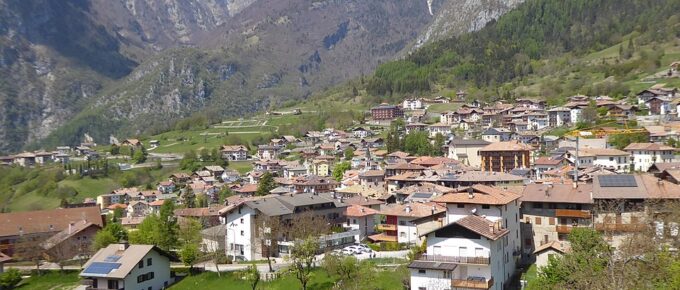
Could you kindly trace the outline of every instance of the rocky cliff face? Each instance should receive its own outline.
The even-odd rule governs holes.
[[[327,0],[319,1],[297,0],[284,1],[274,0],[79,0],[61,1],[39,0],[0,0],[0,153],[15,151],[27,144],[47,138],[46,145],[76,144],[83,133],[90,133],[99,142],[105,142],[110,133],[137,134],[161,129],[176,119],[207,110],[222,116],[243,114],[264,108],[273,102],[306,97],[312,92],[372,71],[379,63],[389,60],[419,44],[451,34],[477,29],[514,6],[521,0],[407,0]]]

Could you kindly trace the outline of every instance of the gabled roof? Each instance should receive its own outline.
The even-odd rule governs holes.
[[[432,202],[428,203],[422,203],[414,202],[416,203],[396,204],[390,204],[381,209],[380,214],[391,216],[410,217],[420,218],[443,212],[447,209],[442,206]]]
[[[628,151],[631,150],[646,150],[655,151],[664,150],[675,151],[676,149],[672,147],[663,144],[655,143],[631,143],[622,150]]]
[[[457,189],[455,193],[449,193],[435,199],[434,202],[445,203],[457,203],[478,204],[501,205],[505,205],[521,197],[520,195],[498,188],[481,184],[477,184],[470,187]]]
[[[607,175],[596,175],[593,179],[593,198],[596,199],[680,199],[680,186],[664,180],[659,179],[649,174],[620,174],[615,176],[620,176],[634,179],[634,183],[627,186],[620,186],[603,184],[602,177]]]
[[[593,188],[593,184],[580,184],[575,189],[572,184],[527,184],[522,194],[521,201],[532,202],[564,203],[579,204],[589,204],[593,203],[591,195]]]
[[[468,215],[449,224],[419,235],[422,236],[426,236],[430,234],[452,226],[457,225],[467,229],[484,237],[491,240],[496,240],[507,234],[510,230],[500,228],[498,223],[489,220],[483,217],[475,215]]]
[[[490,142],[484,140],[478,139],[453,139],[447,143],[450,146],[468,146],[472,145],[485,146],[490,144]]]
[[[346,208],[345,212],[346,216],[351,217],[362,217],[379,214],[379,212],[373,209],[364,206],[358,205],[351,205]]]
[[[570,247],[566,244],[564,242],[558,241],[552,241],[550,242],[542,245],[536,248],[534,252],[533,252],[535,255],[546,250],[551,249],[552,249],[561,253],[565,253],[570,251]]]
[[[97,229],[101,229],[101,226],[98,225],[91,222],[81,221],[63,230],[49,238],[41,244],[41,247],[46,250],[48,250],[61,243],[71,237],[89,228],[93,227]]]

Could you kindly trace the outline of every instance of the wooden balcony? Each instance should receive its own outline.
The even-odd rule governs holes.
[[[493,277],[487,280],[478,280],[470,278],[466,279],[452,279],[452,287],[455,288],[478,289],[488,289],[492,287],[494,282]]]
[[[555,209],[555,216],[558,217],[567,217],[582,218],[587,219],[592,218],[591,212],[587,210],[581,210],[561,209]]]
[[[556,228],[556,232],[560,234],[567,234],[571,232],[573,227],[574,226],[566,225],[557,225]]]
[[[423,261],[446,262],[450,263],[463,264],[490,265],[490,257],[471,257],[453,256],[431,255],[425,254],[421,254],[416,257],[416,260]]]
[[[595,223],[595,229],[599,231],[614,232],[639,232],[644,230],[646,226],[645,224],[635,223],[631,224],[617,223]]]
[[[397,225],[395,224],[380,224],[376,226],[377,230],[382,231],[397,231]]]

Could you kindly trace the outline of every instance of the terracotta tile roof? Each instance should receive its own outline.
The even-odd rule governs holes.
[[[362,217],[379,214],[379,212],[373,209],[364,206],[358,205],[351,205],[346,208],[345,212],[346,216],[355,217]]]
[[[106,208],[110,210],[114,210],[118,208],[122,209],[126,209],[127,207],[127,205],[119,203],[114,203],[116,204],[112,204],[107,207]]]
[[[435,199],[434,202],[445,203],[457,203],[478,204],[501,205],[505,205],[521,197],[520,195],[494,187],[478,184],[470,187],[457,189],[457,193],[449,193]],[[470,197],[470,190],[473,192],[472,197]]]
[[[443,206],[431,202],[429,203],[419,203],[414,203],[398,204],[394,204],[386,205],[380,212],[380,214],[391,216],[412,217],[419,218],[428,216],[442,212],[446,210]]]
[[[426,167],[429,167],[441,164],[452,164],[461,163],[457,160],[451,159],[452,158],[442,157],[438,157],[425,156],[417,158],[410,162],[412,164],[418,165]]]
[[[516,140],[511,141],[492,143],[478,150],[481,152],[498,151],[531,151],[534,149],[530,146],[522,143],[520,143]]]
[[[242,145],[224,145],[221,147],[221,151],[224,152],[229,152],[244,151],[248,151],[246,147]]]
[[[27,234],[54,232],[62,231],[68,227],[70,222],[76,222],[84,220],[91,222],[99,226],[103,226],[103,221],[99,207],[94,207],[72,208],[37,211],[18,212],[6,213],[0,213],[0,237],[19,235],[20,233]]]
[[[386,155],[390,157],[405,158],[409,156],[410,156],[410,154],[405,152],[400,151],[396,151]]]
[[[589,204],[593,203],[590,193],[591,193],[593,188],[592,184],[580,184],[575,190],[572,184],[528,184],[524,189],[522,194],[521,201],[536,202],[563,203],[585,204]]]
[[[398,240],[397,236],[391,236],[387,235],[384,233],[379,233],[381,234],[377,234],[369,236],[368,239],[369,239],[376,242],[397,242]]]
[[[359,173],[359,176],[362,177],[380,177],[385,175],[385,171],[381,170],[370,170],[363,172]]]
[[[628,151],[631,150],[648,150],[652,151],[667,150],[675,151],[676,149],[672,147],[663,144],[655,143],[631,143],[622,150]]]
[[[164,204],[165,200],[158,200],[154,201],[150,203],[149,202],[149,206],[162,206]]]
[[[175,216],[190,217],[198,217],[215,216],[219,215],[219,209],[222,207],[218,205],[219,206],[215,206],[200,208],[189,208],[177,209],[173,212]]]
[[[424,167],[416,164],[406,163],[397,163],[399,164],[389,165],[386,167],[387,169],[398,170],[411,170],[413,171],[418,170],[422,170],[427,169]]]
[[[628,156],[631,155],[627,152],[616,149],[610,148],[585,148],[579,150],[579,158],[582,157],[606,156]],[[571,149],[570,152],[572,151]]]
[[[432,233],[451,226],[454,225],[458,225],[478,234],[492,240],[496,240],[500,238],[509,233],[509,229],[500,228],[500,223],[491,221],[483,217],[475,215],[468,215],[453,222],[436,229],[420,234],[420,236],[426,236]]]
[[[637,186],[625,187],[606,187],[601,185],[600,180],[600,175],[596,175],[593,179],[593,198],[598,199],[680,199],[680,185],[674,184],[665,180],[661,180],[649,174],[624,174],[627,176],[633,176]]]
[[[558,165],[564,161],[559,159],[554,159],[550,157],[542,156],[535,160],[534,163],[536,165]]]
[[[246,184],[237,189],[233,190],[236,192],[241,193],[252,193],[257,191],[258,185],[256,184]]]
[[[537,254],[543,251],[551,248],[559,252],[564,253],[568,252],[570,251],[570,247],[565,243],[560,241],[551,241],[551,242],[544,244],[540,246],[535,249],[534,254]]]

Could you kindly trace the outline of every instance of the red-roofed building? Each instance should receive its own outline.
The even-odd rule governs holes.
[[[357,205],[349,205],[345,210],[345,214],[347,218],[346,225],[351,228],[360,230],[360,234],[357,240],[360,241],[369,235],[374,233],[374,229],[376,224],[376,219],[379,213],[378,211],[365,206]]]

